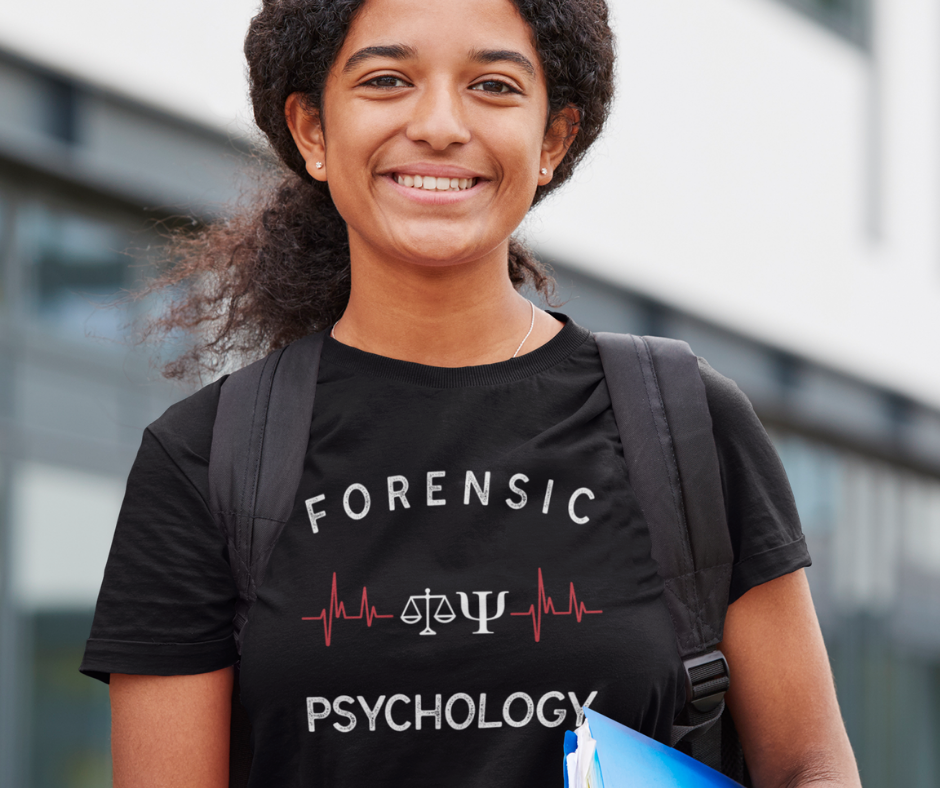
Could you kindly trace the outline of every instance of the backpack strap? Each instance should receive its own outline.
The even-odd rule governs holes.
[[[685,666],[687,705],[680,724],[674,725],[672,744],[691,740],[692,755],[717,769],[721,769],[720,726],[714,724],[724,710],[723,696],[729,685],[727,663],[716,647],[721,640],[728,602],[733,554],[727,526],[718,462],[704,386],[696,357],[685,342],[662,338],[602,333],[595,335],[630,478],[651,534],[653,555],[665,584],[665,601],[673,621],[679,654]]]
[[[230,375],[222,384],[211,444],[209,464],[209,505],[228,547],[229,560],[238,593],[233,624],[237,651],[241,654],[244,628],[269,558],[287,519],[291,514],[307,450],[320,357],[326,330],[299,340]],[[241,701],[237,669],[233,689],[230,739],[229,788],[247,788],[253,757],[250,721]]]
[[[238,591],[234,624],[236,646],[241,654],[243,630],[272,550],[292,510],[308,445],[320,356],[326,331],[302,338],[231,375],[222,385],[213,432],[209,465],[209,489],[210,507],[227,542],[231,567]]]

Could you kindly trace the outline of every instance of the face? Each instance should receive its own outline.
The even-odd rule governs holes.
[[[286,114],[311,176],[328,183],[335,204],[348,225],[353,256],[363,253],[421,265],[453,265],[491,257],[504,259],[509,235],[518,226],[531,204],[538,183],[547,183],[565,151],[564,133],[546,134],[548,105],[544,78],[528,27],[509,0],[369,0],[352,25],[325,85],[322,119],[304,112],[294,95],[288,102]]]

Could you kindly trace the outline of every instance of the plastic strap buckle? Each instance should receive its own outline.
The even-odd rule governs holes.
[[[712,711],[721,703],[730,685],[730,676],[727,662],[722,652],[716,650],[704,655],[684,660],[687,702],[700,712],[705,713]]]

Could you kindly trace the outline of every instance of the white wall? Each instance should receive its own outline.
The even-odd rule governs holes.
[[[613,0],[619,55],[618,99],[607,135],[575,181],[540,208],[527,227],[528,238],[547,254],[804,355],[940,406],[940,246],[937,235],[940,204],[940,5],[920,0],[879,0],[875,59],[775,0]]]

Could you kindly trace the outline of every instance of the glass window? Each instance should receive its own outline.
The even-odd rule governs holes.
[[[24,219],[24,226],[33,313],[42,323],[58,332],[76,336],[117,337],[125,319],[119,310],[103,309],[127,288],[129,259],[125,252],[130,240],[128,230],[118,222],[66,210],[38,207]]]
[[[940,771],[940,605],[940,479],[781,429],[771,434],[788,473],[813,558],[813,567],[807,572],[829,652],[843,714],[866,788],[936,788]]]

